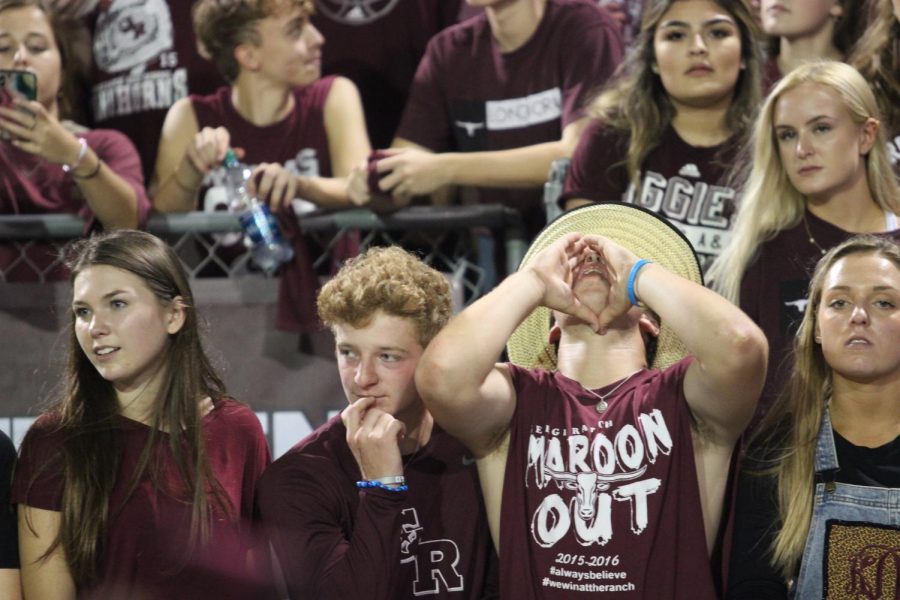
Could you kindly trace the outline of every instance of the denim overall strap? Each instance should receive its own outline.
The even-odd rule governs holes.
[[[854,573],[852,577],[845,576],[841,581],[851,581],[853,586],[870,586],[873,590],[881,584],[870,579],[871,574],[862,570],[852,571],[855,567],[839,554],[833,555],[832,574],[828,573],[825,564],[828,560],[829,528],[837,526],[887,527],[893,529],[900,527],[900,489],[882,488],[836,483],[835,474],[839,468],[833,430],[829,412],[826,406],[817,440],[815,462],[816,480],[812,514],[809,530],[793,597],[799,600],[820,599],[827,593],[829,597],[863,597],[860,590],[826,590],[830,575]]]
[[[815,469],[816,473],[820,473],[837,470],[839,468],[829,408],[826,407],[823,412],[816,448],[815,463]]]

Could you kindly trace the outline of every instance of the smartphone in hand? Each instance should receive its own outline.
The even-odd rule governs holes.
[[[35,73],[22,70],[0,69],[0,106],[9,107],[14,107],[13,99],[18,98],[30,100],[36,100],[37,96],[37,79]],[[8,139],[8,135],[0,129],[0,139]]]
[[[0,69],[0,102],[4,105],[11,103],[12,98],[20,97],[29,100],[35,100],[37,97],[37,81],[36,74],[32,72],[22,70]]]

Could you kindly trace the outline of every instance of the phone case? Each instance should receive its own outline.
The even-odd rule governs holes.
[[[30,100],[35,100],[37,96],[37,79],[35,74],[29,71],[0,69],[0,105],[7,105],[12,104],[13,98],[22,98]]]

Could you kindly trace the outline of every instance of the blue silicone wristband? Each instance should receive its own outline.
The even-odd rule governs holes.
[[[356,482],[356,486],[361,489],[370,488],[379,488],[393,492],[402,492],[408,490],[408,486],[404,484],[402,485],[390,486],[378,481],[370,481],[362,480]]]
[[[651,263],[652,261],[645,259],[640,259],[632,267],[629,274],[627,284],[627,293],[629,300],[633,306],[640,305],[640,302],[636,296],[634,286],[639,271],[646,265]]]

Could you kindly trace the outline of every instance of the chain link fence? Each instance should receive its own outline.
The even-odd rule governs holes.
[[[359,240],[360,252],[372,246],[397,245],[416,252],[427,263],[450,277],[458,301],[468,304],[495,285],[494,270],[514,271],[526,251],[527,242],[519,213],[513,209],[497,205],[441,207],[410,207],[385,215],[362,209],[305,215],[299,219],[303,232],[313,243],[317,271],[325,278],[338,262],[343,240]],[[175,248],[192,278],[217,277],[264,277],[249,260],[249,253],[234,251],[241,238],[241,228],[236,216],[226,213],[197,213],[154,215],[149,220],[147,230],[163,238]],[[0,283],[48,283],[65,277],[59,252],[67,242],[85,235],[87,225],[83,219],[69,215],[0,215]],[[502,264],[497,268],[497,257],[493,251],[500,244],[485,244],[486,235],[502,243]]]

